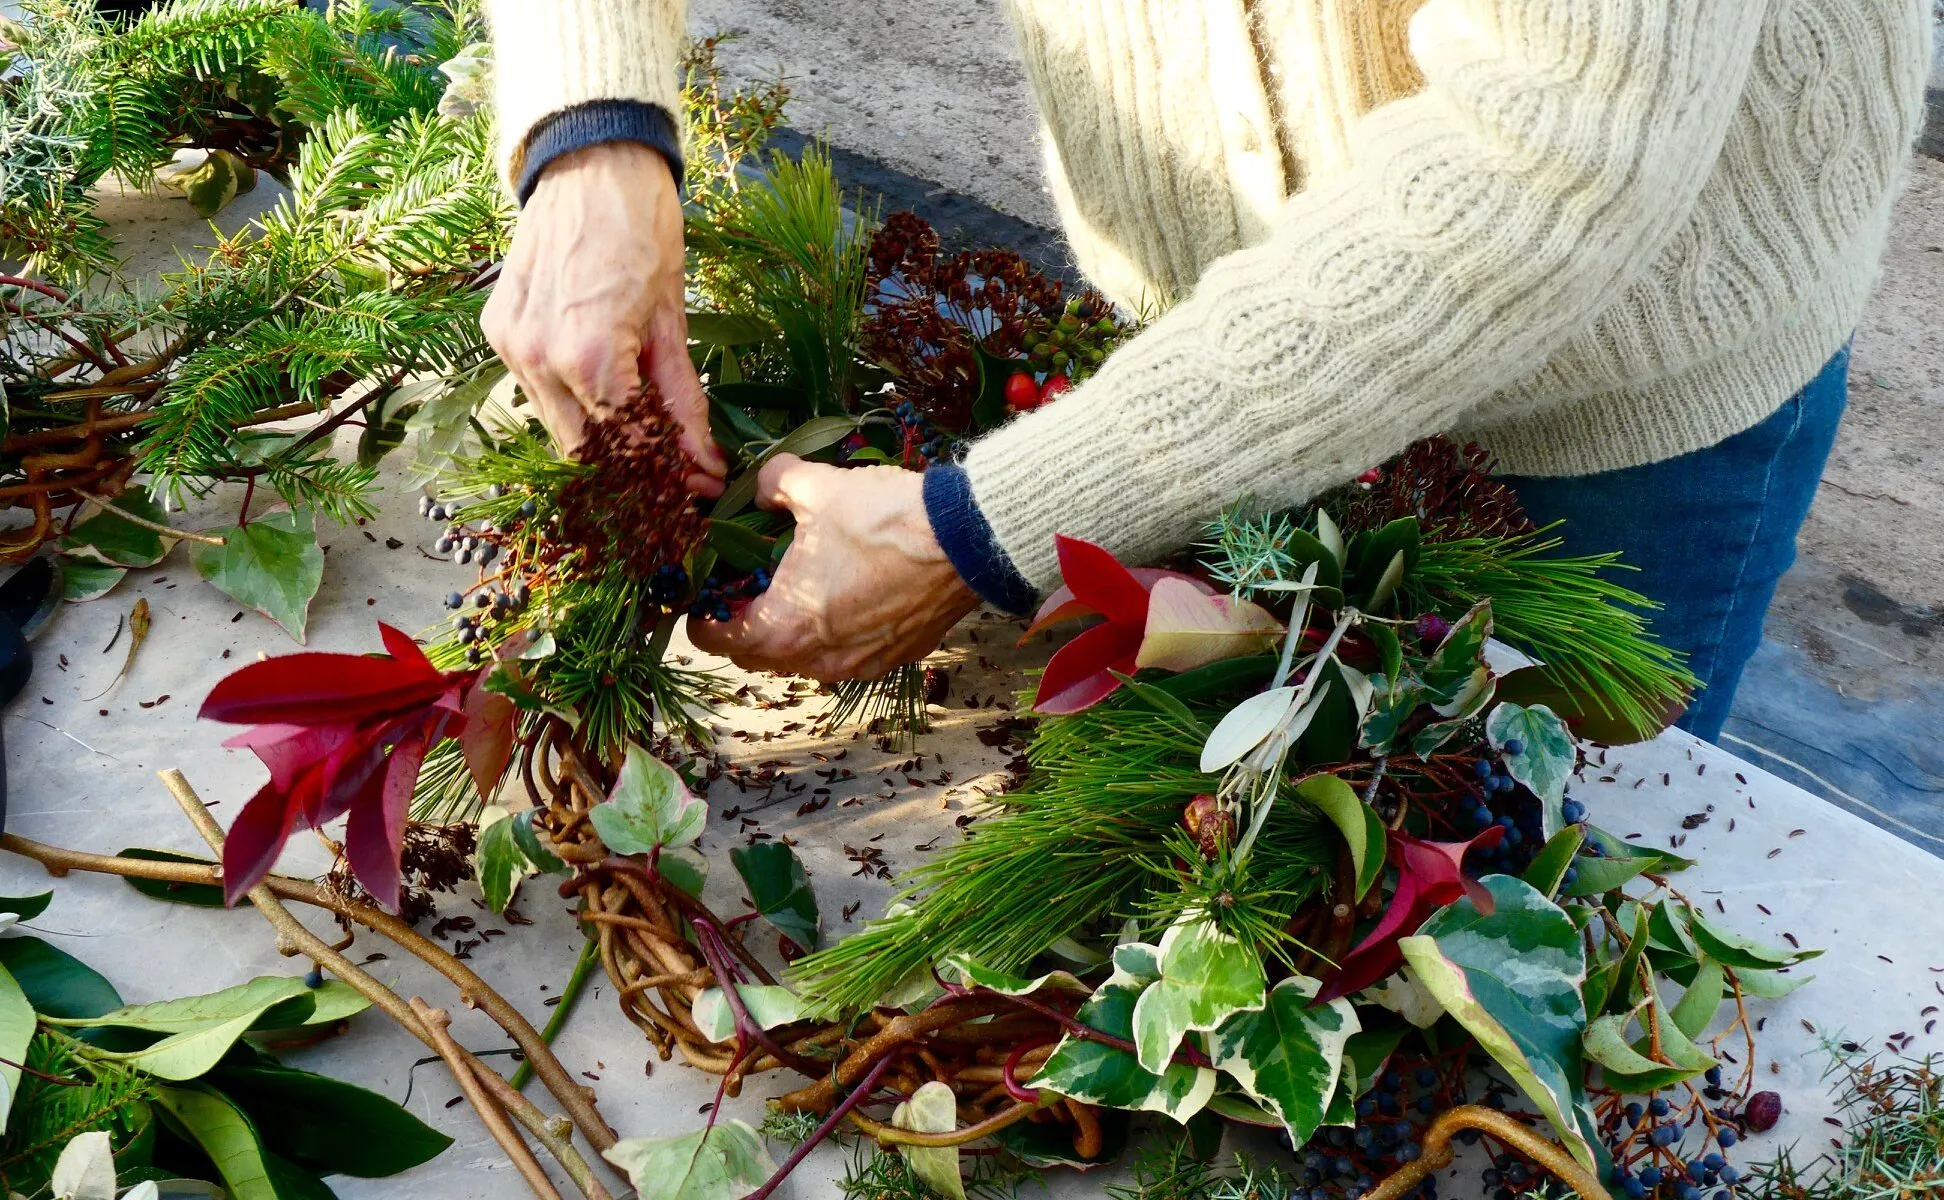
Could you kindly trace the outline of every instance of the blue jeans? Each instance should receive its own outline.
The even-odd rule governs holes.
[[[1665,644],[1684,653],[1704,687],[1677,724],[1704,740],[1716,741],[1729,714],[1740,676],[1761,641],[1764,617],[1779,580],[1795,560],[1795,538],[1811,507],[1846,404],[1849,351],[1846,345],[1816,377],[1769,418],[1715,446],[1661,462],[1588,476],[1508,478],[1532,519],[1542,526],[1560,520],[1565,554],[1620,552],[1624,563],[1639,569],[1618,580],[1664,606],[1650,620],[1650,631]]]

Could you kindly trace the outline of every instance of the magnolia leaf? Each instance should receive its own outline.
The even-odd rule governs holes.
[[[110,982],[85,964],[37,937],[15,935],[0,939],[0,966],[26,998],[31,1009],[43,1017],[58,1019],[91,1017],[121,1007],[121,998]]]
[[[949,1084],[935,1080],[922,1084],[908,1100],[898,1105],[892,1117],[893,1127],[924,1133],[950,1133],[957,1127],[956,1096]],[[950,1200],[967,1200],[958,1164],[959,1153],[957,1147],[918,1147],[901,1145],[899,1149],[914,1174],[933,1192]]]
[[[310,512],[285,509],[262,514],[245,526],[225,527],[207,531],[226,539],[219,547],[200,542],[191,544],[191,561],[198,574],[234,599],[276,621],[300,643],[304,642],[310,602],[321,584],[325,556],[316,541]]]
[[[72,603],[82,603],[98,599],[112,591],[127,574],[129,568],[73,559],[64,564],[62,573],[63,583],[63,600]]]
[[[287,1036],[314,1037],[318,1031],[333,1026],[369,1009],[373,1002],[346,983],[327,978],[316,988],[307,988],[307,993],[274,1006],[249,1032],[270,1041]]]
[[[786,987],[771,985],[737,985],[737,994],[753,1021],[765,1031],[803,1019],[810,1014],[803,1001]],[[692,1007],[692,1020],[708,1041],[720,1043],[730,1041],[736,1034],[735,1014],[721,988],[709,988],[698,995]]]
[[[1778,999],[1786,996],[1817,977],[1812,976],[1784,975],[1768,970],[1734,969],[1729,974],[1745,995],[1765,999]]]
[[[13,1099],[18,1091],[22,1064],[28,1058],[28,1047],[34,1036],[37,1024],[35,1012],[20,984],[4,967],[0,967],[0,1133],[5,1131]]]
[[[1346,543],[1339,528],[1324,508],[1318,507],[1316,511],[1317,524],[1316,539],[1330,554],[1337,564],[1347,564]]]
[[[705,828],[707,805],[691,794],[678,772],[638,746],[629,745],[621,772],[608,799],[590,809],[589,818],[606,847],[615,854],[645,854],[666,848],[686,846],[698,839]]]
[[[1065,971],[1054,971],[1029,980],[984,967],[965,954],[950,956],[941,966],[946,974],[955,972],[962,986],[977,987],[1008,996],[1025,996],[1044,990],[1062,991],[1085,994],[1091,990],[1075,976]]]
[[[1486,732],[1493,748],[1499,752],[1510,775],[1541,799],[1544,837],[1551,838],[1559,833],[1564,824],[1562,809],[1565,789],[1575,767],[1577,755],[1573,738],[1565,723],[1546,705],[1524,706],[1503,701],[1494,708],[1486,720]],[[1518,753],[1512,753],[1507,746],[1518,742]]]
[[[1270,990],[1260,1011],[1237,1014],[1226,1021],[1208,1038],[1208,1054],[1215,1067],[1226,1072],[1279,1119],[1294,1145],[1302,1145],[1322,1122],[1339,1080],[1345,1043],[1361,1027],[1350,1000],[1341,998],[1319,1006],[1310,1006],[1320,986],[1317,980],[1293,975]]]
[[[1209,736],[1201,754],[1199,769],[1206,773],[1221,771],[1243,758],[1268,738],[1291,710],[1298,691],[1295,686],[1284,686],[1260,692],[1242,701],[1225,715]]]
[[[1221,931],[1209,919],[1181,919],[1166,931],[1159,946],[1161,978],[1143,991],[1133,1012],[1133,1036],[1142,1068],[1157,1075],[1166,1068],[1187,1033],[1214,1030],[1236,1013],[1259,1010],[1265,1005],[1267,983],[1261,959],[1239,940]]]
[[[31,920],[45,912],[52,900],[54,892],[50,891],[18,897],[0,896],[0,915],[10,916],[20,920]]]
[[[1687,928],[1700,949],[1727,967],[1751,970],[1767,970],[1802,962],[1821,955],[1821,950],[1799,951],[1764,944],[1723,929],[1711,922],[1697,909],[1687,905],[1684,909]]]
[[[1136,667],[1180,672],[1218,661],[1264,652],[1275,647],[1283,628],[1271,613],[1250,601],[1207,593],[1180,579],[1162,578],[1151,588],[1144,634],[1136,658]]]
[[[102,1130],[78,1134],[62,1150],[52,1172],[50,1187],[55,1200],[116,1200],[117,1182],[110,1135]]]
[[[430,1161],[452,1145],[452,1139],[425,1124],[405,1108],[378,1093],[332,1077],[285,1067],[261,1056],[248,1062],[225,1061],[205,1081],[240,1107],[273,1157],[269,1164],[274,1178],[286,1164],[318,1175],[343,1174],[367,1179],[389,1176]],[[279,1190],[286,1200],[296,1199],[284,1190],[279,1178]],[[313,1191],[300,1191],[297,1195],[321,1195]]]
[[[1481,881],[1495,900],[1492,916],[1483,916],[1468,896],[1430,916],[1417,935],[1399,940],[1399,948],[1417,979],[1478,1041],[1537,1106],[1577,1161],[1596,1171],[1596,1157],[1574,1117],[1580,1099],[1582,1034],[1587,1022],[1581,991],[1586,969],[1576,927],[1564,912],[1520,879],[1495,874]]]
[[[641,1200],[741,1200],[768,1180],[776,1168],[756,1130],[741,1120],[719,1120],[711,1128],[672,1138],[639,1138],[623,1140],[603,1151],[603,1157],[628,1175]]]
[[[1130,1110],[1160,1112],[1183,1124],[1208,1104],[1219,1078],[1214,1070],[1173,1062],[1159,1076],[1143,1069],[1135,1055],[1119,1048],[1066,1036],[1033,1080],[1033,1085],[1085,1103]],[[1092,1029],[1123,1040],[1131,1040],[1135,1007],[1149,985],[1117,970],[1076,1013],[1076,1019]]]
[[[780,932],[805,951],[817,950],[821,939],[818,905],[806,871],[793,849],[780,842],[761,842],[731,850],[730,858],[743,880],[756,909]]]
[[[1725,972],[1721,963],[1715,959],[1703,956],[1693,978],[1682,997],[1669,1014],[1674,1025],[1690,1039],[1700,1038],[1714,1017],[1724,997]]]
[[[204,1087],[158,1087],[154,1099],[214,1164],[231,1200],[283,1200],[272,1180],[268,1155],[247,1115],[226,1096]]]
[[[1385,859],[1384,824],[1347,783],[1333,774],[1318,774],[1303,780],[1296,788],[1297,794],[1313,803],[1341,832],[1351,852],[1356,885],[1355,899],[1362,900],[1381,874]]]
[[[141,1050],[103,1055],[162,1079],[180,1081],[198,1078],[215,1066],[243,1034],[251,1029],[281,998],[268,1000],[256,1009],[244,1011],[231,1018],[173,1034]],[[303,985],[301,980],[292,980],[300,989]]]
[[[503,913],[511,902],[520,882],[535,870],[515,838],[513,816],[504,808],[494,805],[486,808],[480,813],[475,858],[475,869],[486,906],[494,913]]]
[[[1645,1019],[1654,1021],[1658,1031],[1658,1060],[1652,1057],[1654,1039],[1645,1033],[1630,1044],[1632,1056],[1617,1056],[1603,1042],[1602,1052],[1615,1058],[1615,1064],[1602,1063],[1608,1086],[1628,1094],[1647,1094],[1702,1075],[1717,1064],[1715,1059],[1693,1043],[1675,1022],[1656,996],[1649,996],[1644,1002]],[[1629,1071],[1626,1064],[1632,1064],[1635,1069]]]
[[[259,1017],[282,1002],[298,997],[308,997],[310,990],[300,976],[261,976],[241,984],[210,993],[144,1004],[124,1006],[95,1017],[66,1022],[94,1027],[112,1027],[171,1034],[198,1031],[229,1024],[241,1016]]]
[[[1526,869],[1523,876],[1525,881],[1550,899],[1556,895],[1584,840],[1585,832],[1579,825],[1571,825],[1563,829],[1548,840]]]
[[[135,489],[125,493],[76,526],[56,543],[60,552],[83,563],[93,563],[109,567],[144,568],[156,565],[166,556],[173,542],[155,530],[120,518],[118,511],[154,524],[167,525],[167,513],[144,489]]]
[[[1365,609],[1374,612],[1380,611],[1391,599],[1405,578],[1407,567],[1407,553],[1400,549],[1392,557],[1364,604]]]

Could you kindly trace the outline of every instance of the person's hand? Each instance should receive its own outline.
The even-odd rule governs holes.
[[[725,655],[744,668],[805,676],[823,681],[877,678],[936,649],[949,629],[979,603],[936,542],[923,505],[921,476],[898,467],[876,466],[843,469],[808,462],[786,453],[766,463],[759,474],[757,504],[768,509],[788,509],[796,519],[795,535],[768,589],[732,621],[718,623],[690,617],[689,638],[700,650]]]
[[[660,153],[635,143],[610,143],[577,150],[548,164],[521,215],[499,280],[482,314],[481,328],[536,408],[563,454],[571,454],[582,440],[585,423],[623,407],[639,393],[644,378],[654,384],[682,431],[681,445],[699,469],[688,479],[690,488],[705,496],[719,495],[726,465],[710,434],[708,404],[687,351],[682,212],[672,174]]]

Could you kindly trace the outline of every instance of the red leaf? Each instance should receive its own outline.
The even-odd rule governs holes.
[[[438,675],[437,669],[426,656],[413,638],[395,628],[380,621],[379,626],[382,643],[395,662],[426,675]]]
[[[286,724],[308,726],[366,721],[410,711],[431,703],[452,684],[444,675],[422,673],[392,659],[372,656],[306,652],[268,659],[247,666],[219,681],[201,706],[200,717],[237,724]]]
[[[1040,712],[1060,716],[1084,710],[1118,689],[1122,682],[1111,673],[1132,674],[1142,635],[1141,630],[1110,623],[1085,630],[1057,651],[1048,662],[1035,697],[1034,708]]]
[[[1044,628],[1096,612],[1093,607],[1076,599],[1071,588],[1063,585],[1047,597],[1027,629],[1021,636],[1019,644],[1023,645],[1027,639]],[[1183,573],[1165,569],[1135,567],[1127,570],[1149,593],[1161,579],[1179,579],[1189,583],[1204,594],[1215,595],[1217,590],[1205,581]]]
[[[281,789],[273,781],[264,785],[242,809],[225,838],[222,860],[225,904],[233,906],[270,872],[290,835],[303,805],[298,797]]]
[[[427,748],[438,737],[432,726],[441,723],[429,720],[402,736],[386,765],[378,802],[353,806],[346,831],[345,854],[356,878],[382,908],[395,913],[398,909],[402,885],[400,862],[404,832],[414,788]]]
[[[510,698],[500,693],[489,691],[481,682],[473,685],[466,694],[464,710],[466,725],[460,739],[468,767],[481,798],[490,803],[510,762],[515,730],[516,706]]]
[[[1110,553],[1096,544],[1056,534],[1056,543],[1063,581],[1078,600],[1104,615],[1112,623],[1137,627],[1144,625],[1148,603],[1147,589]]]
[[[1466,842],[1430,842],[1395,830],[1390,833],[1391,855],[1399,874],[1397,889],[1378,925],[1342,960],[1336,973],[1325,981],[1313,1003],[1320,1004],[1360,991],[1390,974],[1402,962],[1397,940],[1414,933],[1431,914],[1478,886],[1462,870],[1462,859],[1474,845],[1495,846],[1506,831],[1493,825]],[[1489,896],[1483,912],[1491,912]]]

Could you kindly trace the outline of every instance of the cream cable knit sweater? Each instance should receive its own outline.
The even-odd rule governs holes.
[[[1175,302],[1085,385],[979,441],[965,463],[979,507],[1017,568],[1037,588],[1056,582],[1055,531],[1096,540],[1132,561],[1191,541],[1209,515],[1242,494],[1273,506],[1298,503],[1436,430],[1482,441],[1515,473],[1581,474],[1659,460],[1713,444],[1762,420],[1813,375],[1851,333],[1871,287],[1902,165],[1917,128],[1930,41],[1926,0],[1008,0],[1044,119],[1050,180],[1082,269],[1122,303]],[[540,115],[588,98],[669,99],[681,4],[665,0],[495,0],[490,6],[502,55],[499,113],[514,141]]]

